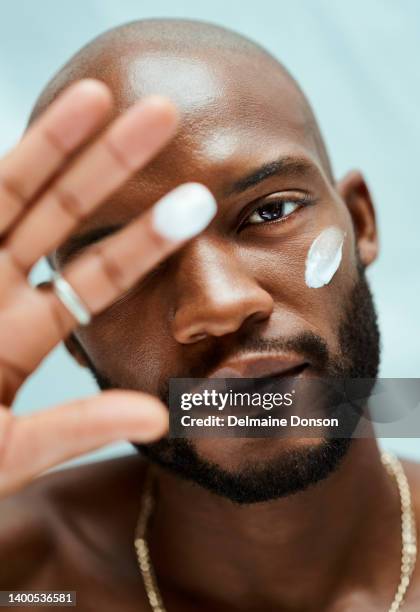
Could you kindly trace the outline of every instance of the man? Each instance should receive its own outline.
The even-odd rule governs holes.
[[[164,436],[168,414],[156,397],[166,401],[169,378],[234,375],[248,377],[295,374],[375,378],[379,360],[379,340],[374,307],[363,271],[378,254],[375,218],[369,191],[359,171],[335,181],[320,133],[307,101],[287,71],[263,49],[236,34],[211,25],[171,20],[153,20],[130,24],[108,32],[80,51],[52,80],[36,104],[27,135],[0,165],[1,276],[0,347],[2,412],[1,503],[2,590],[75,590],[78,610],[147,610],[192,611],[272,611],[418,610],[420,599],[420,570],[401,562],[401,513],[398,487],[384,468],[375,439],[318,438],[173,440]],[[102,389],[118,388],[89,400],[17,420],[6,408],[25,379],[62,337],[79,364],[90,368]],[[342,259],[331,280],[316,289],[305,281],[305,260],[316,237],[332,226],[343,234]],[[28,484],[33,476],[67,458],[116,439],[130,439],[142,451],[137,455],[52,473]],[[25,283],[27,271],[45,253],[58,273],[54,284],[34,290]],[[420,516],[420,475],[417,466],[404,463],[417,520]],[[151,554],[137,544],[143,564],[141,573],[133,541],[138,517]],[[152,473],[154,508],[148,514],[143,492]],[[411,510],[401,474],[405,506]]]

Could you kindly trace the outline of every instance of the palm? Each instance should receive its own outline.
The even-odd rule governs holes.
[[[167,419],[165,410],[154,397],[129,391],[112,391],[24,417],[16,417],[10,409],[17,390],[51,350],[75,328],[76,322],[57,297],[51,287],[32,288],[27,279],[28,273],[37,260],[57,247],[85,217],[134,172],[143,166],[173,135],[176,125],[176,112],[169,102],[159,98],[146,99],[115,120],[100,137],[94,137],[108,116],[112,101],[110,93],[104,85],[94,81],[83,81],[69,88],[29,130],[19,145],[0,161],[0,496],[16,490],[42,471],[62,461],[115,440],[128,438],[141,442],[150,441],[165,432]],[[120,232],[102,242],[99,247],[89,250],[67,267],[64,274],[91,313],[95,314],[108,306],[162,258],[168,255],[177,245],[150,237],[150,220],[147,212]],[[111,259],[120,263],[111,274],[107,264]],[[69,163],[69,156],[82,146],[81,152]],[[138,259],[139,250],[142,257],[141,267]]]

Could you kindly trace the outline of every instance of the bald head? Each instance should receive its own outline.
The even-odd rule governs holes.
[[[174,138],[149,162],[82,220],[51,257],[60,272],[72,260],[98,242],[135,223],[136,249],[120,246],[124,257],[109,261],[114,271],[139,261],[147,271],[124,296],[76,331],[67,344],[80,362],[90,367],[101,387],[142,390],[166,400],[171,378],[202,378],[234,371],[243,376],[271,376],[276,359],[282,368],[289,353],[291,370],[307,375],[371,378],[377,374],[378,350],[374,311],[360,265],[368,265],[376,255],[375,220],[368,190],[360,173],[353,173],[336,183],[331,180],[327,156],[311,108],[295,81],[273,57],[253,42],[222,28],[197,22],[170,20],[155,20],[132,23],[105,33],[77,53],[52,80],[38,101],[33,117],[40,113],[70,82],[87,77],[105,81],[115,101],[114,116],[121,113],[139,99],[152,93],[169,97],[180,111],[179,129]],[[170,438],[145,450],[151,458],[219,494],[249,503],[297,491],[314,482],[314,456],[323,464],[330,451],[322,436],[314,447],[313,438],[270,440],[261,444],[202,437],[185,446]],[[208,187],[217,201],[217,213],[207,228],[150,270],[144,267],[153,256],[144,252],[153,244],[139,228],[158,201],[181,183],[196,182]],[[343,236],[333,278],[321,287],[306,282],[307,258],[328,227]],[[91,183],[100,186],[102,175],[86,170]],[[330,263],[321,246],[319,261]],[[176,216],[176,207],[167,218],[168,227]],[[335,461],[324,468],[328,474]],[[98,285],[92,281],[91,295]]]
[[[236,119],[248,124],[253,117],[258,118],[276,101],[292,110],[291,128],[303,130],[307,138],[312,140],[313,146],[327,175],[331,178],[330,164],[324,143],[310,105],[296,82],[282,65],[262,47],[245,37],[223,27],[196,21],[169,19],[153,19],[132,22],[105,32],[86,45],[65,64],[46,86],[36,103],[30,118],[29,124],[71,83],[82,78],[94,78],[104,81],[112,91],[115,103],[114,117],[142,96],[156,93],[168,96],[179,108],[183,116],[183,126],[196,134],[206,125],[215,127],[211,138],[214,142],[221,137],[219,129],[226,133],[227,127],[219,120],[225,115],[227,123]],[[277,120],[267,116],[267,120]]]

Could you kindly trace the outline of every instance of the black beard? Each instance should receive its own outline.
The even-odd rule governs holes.
[[[214,493],[240,504],[248,504],[276,499],[302,491],[327,477],[337,469],[350,446],[352,438],[338,438],[329,437],[302,448],[282,450],[276,460],[271,460],[268,465],[244,464],[241,469],[233,473],[222,468],[217,464],[200,457],[193,442],[187,439],[164,439],[148,445],[135,445],[139,452],[155,463],[186,479],[194,482]],[[376,379],[380,355],[380,339],[376,313],[372,297],[363,268],[359,264],[357,281],[346,301],[338,333],[340,350],[338,355],[330,355],[326,344],[321,337],[307,332],[285,342],[269,342],[272,348],[295,350],[323,369],[326,377]],[[118,388],[91,364],[91,370],[101,389]],[[161,399],[166,400],[167,388],[161,390]],[[260,350],[268,349],[266,341]],[[252,348],[258,348],[254,342]]]

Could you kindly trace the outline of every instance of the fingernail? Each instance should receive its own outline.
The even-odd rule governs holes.
[[[188,239],[202,231],[209,223],[216,213],[217,209],[216,200],[210,191],[203,185],[199,183],[186,183],[176,188],[158,201],[153,210],[153,225],[155,230],[164,237],[175,241]]]

